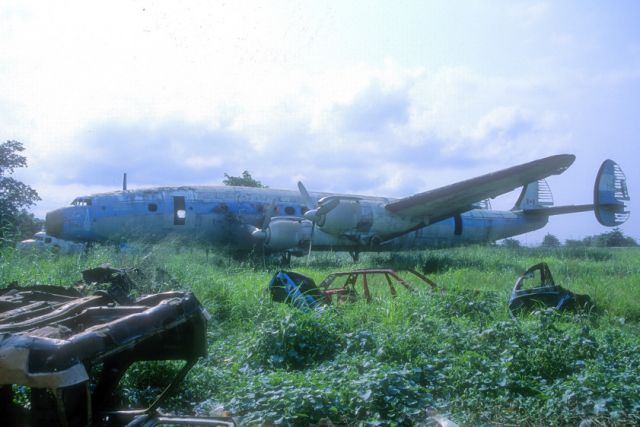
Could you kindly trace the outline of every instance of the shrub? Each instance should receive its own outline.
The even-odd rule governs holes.
[[[306,313],[292,309],[284,318],[266,321],[258,328],[254,342],[251,346],[249,357],[250,361],[264,367],[291,369],[301,369],[310,365],[333,357],[340,348],[340,339],[335,329],[329,323],[329,316],[321,315],[317,312]]]

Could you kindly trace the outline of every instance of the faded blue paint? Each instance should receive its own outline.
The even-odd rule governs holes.
[[[298,193],[293,191],[253,188],[227,187],[175,187],[133,191],[123,191],[93,195],[76,199],[76,205],[56,210],[47,214],[47,227],[49,234],[65,239],[77,241],[116,242],[133,239],[148,242],[157,242],[167,237],[176,238],[207,245],[227,245],[242,250],[250,250],[255,244],[250,231],[262,227],[266,213],[275,206],[275,215],[301,216],[307,208]],[[475,209],[461,215],[462,229],[459,235],[455,235],[455,222],[452,217],[386,241],[382,246],[373,247],[365,243],[373,236],[366,234],[366,226],[347,236],[335,236],[316,230],[313,243],[314,250],[404,250],[453,246],[464,244],[489,242],[542,228],[547,222],[547,216],[529,216],[521,212]],[[174,224],[174,197],[185,197],[185,210],[184,225]],[[387,203],[391,199],[363,197],[365,201]],[[310,196],[316,200],[330,194],[313,192]],[[56,230],[56,220],[61,228]],[[302,251],[302,247],[290,249]]]

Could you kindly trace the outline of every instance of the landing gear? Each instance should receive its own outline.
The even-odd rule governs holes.
[[[291,253],[287,251],[288,252],[283,252],[281,261],[284,266],[290,266],[291,260]]]
[[[353,262],[358,262],[359,258],[359,253],[361,253],[357,250],[352,250],[354,251],[349,251],[349,253],[352,258]]]

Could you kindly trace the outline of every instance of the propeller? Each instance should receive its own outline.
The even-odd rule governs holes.
[[[261,228],[256,228],[251,234],[254,239],[264,242],[267,236],[267,229],[275,212],[276,206],[276,200],[274,199],[270,205],[266,208],[264,220]]]
[[[307,264],[309,263],[312,249],[312,244],[316,226],[317,224],[322,225],[324,222],[325,215],[338,206],[340,202],[340,197],[331,196],[325,197],[321,199],[316,203],[314,199],[311,198],[303,183],[299,180],[298,186],[301,196],[304,202],[308,207],[312,208],[303,214],[304,218],[312,222],[310,237],[309,249],[307,257]]]
[[[261,242],[260,246],[262,250],[262,260],[264,265],[266,266],[265,246],[265,242],[267,238],[267,228],[275,212],[276,206],[276,200],[274,199],[270,205],[266,209],[264,218],[263,223],[261,228],[255,228],[251,233],[252,238],[256,241]]]
[[[312,211],[317,211],[317,204],[315,200],[311,198],[303,183],[300,181],[298,181],[298,188],[304,203],[311,210],[309,210],[303,214],[304,218],[309,220],[312,222],[312,226],[310,236],[309,247],[307,257],[307,265],[309,265],[315,229],[316,222],[312,219],[307,214]],[[315,215],[312,217],[315,218]]]
[[[301,197],[305,203],[312,208],[303,214],[304,218],[308,220],[312,223],[311,234],[311,241],[309,246],[308,261],[309,262],[312,246],[313,237],[314,235],[316,226],[324,227],[327,214],[335,209],[344,201],[357,201],[361,199],[360,197],[354,196],[333,195],[324,197],[317,201],[317,204],[310,196],[302,182],[297,182]]]
[[[304,217],[314,223],[320,223],[321,226],[324,221],[325,215],[334,209],[338,206],[340,202],[340,198],[330,196],[320,199],[318,202],[318,207],[310,210],[304,213]]]
[[[317,204],[315,200],[311,198],[304,185],[301,181],[298,181],[297,185],[302,198],[304,203],[309,209],[314,208],[314,210],[317,206]]]

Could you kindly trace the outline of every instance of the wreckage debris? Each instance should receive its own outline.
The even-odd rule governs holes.
[[[591,299],[588,295],[577,294],[562,287],[555,284],[550,270],[547,264],[543,262],[530,267],[526,272],[517,279],[511,294],[508,305],[510,316],[515,319],[516,315],[524,311],[530,311],[542,308],[552,308],[563,311],[574,311],[592,309],[594,305]],[[524,284],[526,280],[535,278],[537,271],[540,281],[539,285],[525,289]]]
[[[371,276],[384,276],[391,297],[397,297],[396,285],[399,285],[410,292],[414,289],[409,282],[399,276],[397,271],[389,269],[363,269],[361,270],[347,271],[330,273],[318,286],[312,278],[296,272],[284,271],[276,272],[268,285],[268,289],[273,301],[290,303],[301,309],[312,309],[325,304],[330,304],[334,302],[354,302],[358,297],[360,291],[365,300],[370,303],[372,298],[369,286]],[[425,276],[413,270],[406,270],[423,283],[429,285],[432,289],[436,289],[437,285]],[[331,287],[340,278],[345,278],[344,285],[336,287]],[[361,283],[362,290],[357,284]]]
[[[84,281],[112,284],[108,290],[85,295],[75,288],[58,286],[11,286],[0,290],[0,420],[8,425],[50,426],[122,425],[129,424],[150,426],[163,424],[212,425],[234,425],[233,419],[225,418],[168,417],[160,414],[158,408],[176,387],[199,358],[207,355],[206,330],[208,315],[193,294],[188,292],[167,292],[145,296],[132,300],[127,294],[133,284],[125,269],[113,269],[105,266],[83,272]],[[117,408],[115,392],[120,381],[129,367],[136,362],[151,360],[183,360],[184,365],[152,404],[147,409],[122,411]],[[31,388],[27,406],[15,403],[15,385]]]

